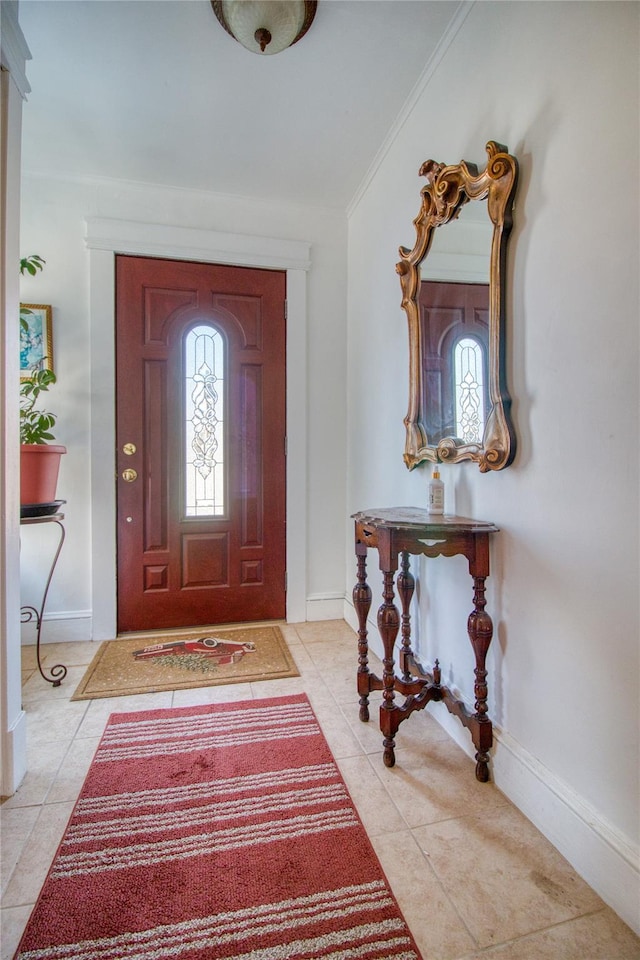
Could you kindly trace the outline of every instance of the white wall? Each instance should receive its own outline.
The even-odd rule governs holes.
[[[118,218],[311,241],[313,264],[309,280],[308,381],[308,597],[320,600],[351,592],[354,576],[350,512],[367,507],[425,503],[426,470],[407,471],[402,461],[407,393],[407,336],[395,266],[399,244],[411,246],[419,199],[418,167],[426,159],[484,162],[484,143],[491,138],[506,143],[521,163],[509,273],[509,377],[520,449],[514,465],[502,473],[481,475],[471,463],[443,468],[449,510],[495,521],[501,529],[494,546],[487,601],[497,629],[489,658],[490,710],[498,728],[493,767],[497,783],[508,792],[628,922],[637,925],[638,761],[638,367],[638,6],[634,3],[476,3],[403,124],[399,124],[350,213],[346,293],[344,218],[335,213],[113,182],[68,183],[24,177],[21,253],[39,253],[48,260],[45,274],[23,284],[22,300],[53,303],[56,345],[58,438],[68,446],[59,493],[68,499],[68,539],[52,589],[49,609],[63,617],[90,617],[89,391],[88,255],[83,242],[85,216]],[[445,676],[472,701],[472,671],[465,624],[471,601],[465,565],[457,558],[422,567],[417,635],[425,660],[440,652]],[[348,360],[345,366],[345,301],[348,309]],[[467,744],[466,731],[452,723],[453,732]],[[348,412],[346,444],[344,433],[345,394]]]
[[[90,395],[91,387],[88,252],[85,246],[86,217],[102,217],[240,234],[311,242],[311,265],[308,277],[307,332],[307,492],[307,616],[321,616],[341,604],[345,574],[343,545],[345,485],[345,391],[346,217],[340,212],[224,197],[210,194],[111,181],[65,181],[34,177],[24,172],[21,246],[23,254],[38,253],[48,262],[38,277],[22,279],[21,300],[53,304],[55,369],[59,379],[46,399],[59,416],[55,438],[69,448],[61,467],[58,495],[66,500],[66,539],[47,603],[48,620],[43,631],[43,640],[89,638],[92,629],[90,491]],[[42,537],[23,539],[23,601],[36,594],[45,572]],[[32,639],[25,628],[24,641]]]
[[[395,269],[398,245],[414,246],[413,220],[419,209],[419,166],[428,158],[453,164],[464,158],[484,167],[486,140],[504,142],[521,162],[509,261],[508,370],[520,452],[507,471],[482,475],[471,463],[443,466],[448,511],[494,521],[502,530],[494,542],[487,603],[497,628],[489,658],[490,712],[500,730],[494,767],[497,780],[627,920],[638,928],[638,649],[638,229],[638,5],[634,3],[485,3],[475,4],[409,113],[398,124],[349,214],[348,512],[375,506],[425,505],[427,469],[406,470],[402,460],[407,393],[407,331]],[[420,651],[428,663],[439,654],[445,677],[473,704],[473,665],[464,622],[471,607],[470,582],[463,559],[421,563],[419,611],[415,623]],[[446,711],[436,704],[433,715],[448,723]],[[353,584],[355,567],[350,559],[346,590]],[[454,721],[462,743],[470,742],[467,733]]]

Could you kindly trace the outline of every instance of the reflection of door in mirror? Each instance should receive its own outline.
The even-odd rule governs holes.
[[[456,437],[465,443],[481,443],[489,410],[488,373],[489,284],[464,283],[423,280],[420,285],[419,304],[424,371],[423,375],[425,423],[429,443],[436,444],[446,437]]]

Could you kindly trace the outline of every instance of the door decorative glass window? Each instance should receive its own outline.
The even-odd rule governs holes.
[[[185,478],[184,509],[186,517],[225,515],[225,453],[224,430],[225,370],[225,342],[219,331],[211,325],[200,324],[187,332],[184,343],[185,449]]]
[[[485,425],[484,382],[484,360],[482,346],[477,340],[467,337],[459,340],[454,347],[454,396],[456,416],[456,434],[465,443],[482,443]]]

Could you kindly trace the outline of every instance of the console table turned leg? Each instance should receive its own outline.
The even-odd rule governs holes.
[[[368,641],[367,620],[372,600],[372,592],[367,582],[366,571],[366,547],[364,552],[357,555],[357,582],[353,589],[352,597],[358,620],[358,658],[357,687],[359,695],[359,719],[363,722],[369,721],[369,700],[368,696],[370,691],[368,660]]]
[[[397,709],[394,704],[395,668],[393,651],[400,624],[398,610],[394,603],[394,571],[383,571],[383,603],[378,610],[377,623],[384,647],[383,670],[383,701],[380,708],[380,722],[381,730],[384,735],[383,744],[384,749],[383,760],[386,767],[393,767],[395,763],[394,740],[398,725]]]
[[[475,708],[473,738],[476,749],[476,778],[483,783],[489,781],[489,751],[492,745],[492,724],[487,714],[487,697],[488,691],[486,679],[487,673],[485,666],[487,653],[493,636],[493,624],[490,616],[485,610],[485,577],[474,576],[474,610],[468,618],[468,634],[474,650],[476,663],[474,691],[475,699]]]
[[[399,661],[403,679],[407,682],[411,681],[411,674],[409,670],[408,658],[413,655],[411,643],[410,607],[415,588],[415,580],[410,569],[410,555],[406,550],[401,553],[401,569],[396,582],[398,592],[402,606],[401,629],[402,643]]]

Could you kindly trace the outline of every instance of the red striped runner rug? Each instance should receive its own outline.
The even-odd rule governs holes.
[[[305,695],[290,697],[112,715],[16,956],[23,960],[161,960],[166,957],[193,960],[387,960],[419,960],[419,954]]]

